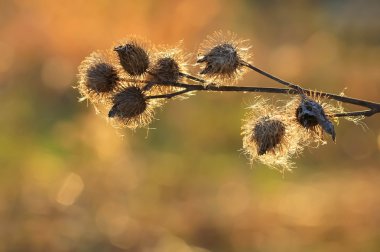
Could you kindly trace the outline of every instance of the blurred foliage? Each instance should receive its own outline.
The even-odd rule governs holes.
[[[277,172],[256,164],[251,167],[241,153],[240,124],[246,108],[255,95],[249,94],[199,94],[185,101],[170,101],[158,115],[150,130],[116,131],[97,115],[91,106],[77,102],[79,94],[72,88],[76,80],[77,67],[82,59],[95,49],[106,49],[120,38],[133,34],[147,37],[157,44],[173,44],[182,39],[187,49],[194,53],[204,37],[216,30],[230,30],[252,41],[255,65],[291,81],[304,83],[305,87],[338,93],[344,90],[347,95],[380,102],[380,36],[379,1],[268,1],[169,0],[165,1],[93,1],[1,0],[0,5],[0,73],[0,251],[240,251],[380,251],[380,198],[377,194],[380,188],[380,116],[366,119],[367,130],[342,120],[337,129],[337,143],[308,151],[297,162],[297,169],[284,177]],[[252,72],[242,81],[242,85],[276,85]]]

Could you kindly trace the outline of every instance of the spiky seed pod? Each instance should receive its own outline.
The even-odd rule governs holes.
[[[211,74],[230,75],[234,73],[240,64],[240,60],[236,50],[231,44],[225,43],[224,44],[218,45],[213,48],[205,55],[197,60],[197,63],[206,63],[205,68],[199,73],[204,75]]]
[[[277,119],[266,116],[262,116],[264,117],[259,118],[254,126],[251,138],[256,143],[257,147],[258,155],[263,155],[269,151],[273,151],[277,145],[281,143],[285,134],[285,124],[281,121]]]
[[[158,48],[154,56],[154,63],[149,73],[147,80],[154,82],[160,83],[171,82],[180,82],[183,78],[182,73],[187,73],[187,65],[188,55],[184,54],[182,49],[179,46],[169,49],[162,46]],[[175,92],[181,89],[171,86],[155,85],[152,92],[154,92],[157,94],[166,94]]]
[[[159,58],[156,63],[153,67],[152,72],[152,81],[161,82],[175,82],[179,80],[180,76],[180,69],[179,65],[174,58],[170,57],[162,57],[164,58]]]
[[[151,123],[154,117],[154,109],[158,104],[153,100],[147,99],[146,95],[142,89],[136,86],[131,85],[127,85],[112,97],[112,106],[108,113],[108,117],[113,119],[114,126],[119,127],[127,127],[133,129],[146,126]]]
[[[245,71],[245,69],[241,63],[248,62],[250,56],[248,52],[249,48],[246,44],[247,40],[238,40],[235,34],[229,32],[225,33],[219,32],[215,32],[212,36],[208,36],[206,40],[202,44],[198,54],[197,63],[204,65],[204,69],[199,73],[205,76],[208,80],[217,84],[220,83],[233,85],[242,76]]]
[[[144,112],[147,106],[147,103],[143,93],[138,87],[129,87],[121,92],[116,94],[113,100],[114,104],[109,112],[108,116],[113,117],[117,116],[130,118],[139,115]]]
[[[140,77],[146,73],[150,65],[150,60],[148,47],[142,40],[137,38],[132,38],[134,39],[129,40],[125,43],[123,43],[114,47],[114,50],[117,54],[120,64],[125,71],[132,77]]]
[[[107,53],[93,52],[90,56],[86,57],[82,62],[79,67],[79,82],[77,87],[81,95],[86,99],[90,99],[90,101],[96,103],[104,100],[117,86],[120,79],[119,74],[117,69],[111,62],[108,58]]]
[[[297,123],[288,115],[283,106],[275,107],[269,104],[264,100],[257,99],[251,107],[250,107],[242,127],[243,143],[243,150],[249,157],[252,163],[255,160],[279,170],[283,172],[292,168],[291,158],[302,151],[305,145],[302,141],[304,137],[305,132],[299,132]]]
[[[307,97],[302,97],[301,101],[296,109],[296,118],[299,124],[305,128],[313,131],[322,133],[323,129],[326,133],[330,134],[334,142],[336,136],[333,123],[329,119],[326,115],[325,111],[322,105],[318,102]]]

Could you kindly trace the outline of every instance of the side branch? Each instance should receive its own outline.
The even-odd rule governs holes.
[[[314,94],[318,95],[324,98],[331,99],[342,102],[361,106],[369,108],[370,110],[363,111],[359,111],[343,113],[333,115],[337,117],[352,116],[367,116],[367,117],[380,112],[380,104],[363,100],[347,97],[341,95],[331,94],[323,92],[314,92],[310,90],[302,88],[301,86],[288,82],[277,77],[248,63],[244,62],[243,61],[242,65],[267,77],[279,83],[287,86],[298,91],[296,92],[300,94],[305,94],[309,95]]]
[[[363,100],[347,97],[339,95],[322,92],[314,91],[316,92],[306,89],[305,89],[298,85],[288,82],[277,77],[248,63],[243,62],[242,65],[267,77],[279,83],[301,92],[296,92],[299,93],[303,93],[309,95],[313,93],[322,97],[325,98],[331,99],[342,102],[361,106],[369,108],[372,110],[379,110],[379,104]]]
[[[178,96],[192,91],[188,89],[184,89],[184,90],[179,91],[167,94],[158,95],[148,96],[147,95],[147,99],[164,99],[162,98],[170,99],[176,96]]]
[[[240,64],[254,71],[258,72],[258,73],[267,77],[279,83],[289,87],[293,89],[298,91],[298,93],[301,93],[305,91],[301,86],[288,82],[277,77],[264,71],[264,70],[258,68],[246,62],[243,62]]]

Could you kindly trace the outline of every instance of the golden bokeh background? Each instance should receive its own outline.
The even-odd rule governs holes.
[[[241,152],[241,120],[254,94],[202,93],[184,101],[171,101],[159,112],[151,130],[116,131],[88,105],[78,102],[79,94],[73,87],[76,81],[77,65],[93,50],[109,48],[115,41],[133,34],[146,37],[156,44],[175,44],[181,39],[188,52],[195,52],[205,36],[216,30],[230,30],[251,41],[255,65],[292,82],[301,83],[308,88],[338,93],[344,90],[349,96],[380,102],[380,1],[269,1],[183,0],[147,1],[97,0],[91,1],[1,0],[0,8],[0,251],[87,251],[222,252],[239,251],[380,251],[380,114],[365,120],[367,127],[358,126],[344,120],[337,127],[337,143],[308,150],[296,160],[297,169],[284,175],[259,164],[251,165]],[[276,84],[250,72],[240,85],[276,86]],[[272,99],[285,99],[283,95]]]

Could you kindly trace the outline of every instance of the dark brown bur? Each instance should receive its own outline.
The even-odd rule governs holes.
[[[87,80],[86,84],[87,88],[96,92],[103,93],[110,92],[117,86],[119,79],[118,73],[115,67],[110,64],[102,62],[96,64],[89,67],[86,73]]]
[[[333,123],[328,119],[322,106],[322,105],[315,101],[308,98],[303,98],[300,103],[296,110],[296,118],[299,124],[303,126],[304,128],[315,131],[319,128],[324,130],[326,132],[332,136],[333,141],[335,141],[336,136]],[[321,135],[322,131],[321,129]]]
[[[279,120],[269,118],[268,116],[264,116],[259,119],[253,128],[253,132],[251,140],[255,142],[257,146],[258,155],[263,155],[269,151],[273,150],[278,144],[280,144],[285,134],[285,124]]]
[[[108,116],[111,118],[113,117],[117,117],[121,119],[128,120],[142,114],[147,108],[147,103],[146,98],[142,91],[137,87],[129,87],[114,96],[113,101],[113,106],[109,112]]]
[[[206,63],[205,68],[199,74],[206,74],[215,75],[220,74],[229,76],[234,74],[240,65],[240,58],[234,46],[228,43],[224,43],[213,48],[205,55],[198,59],[197,63]]]
[[[118,46],[113,49],[117,54],[121,65],[126,72],[132,76],[141,76],[146,72],[149,67],[150,62],[148,52],[140,46],[134,43],[130,43]]]
[[[319,110],[323,112],[323,111],[322,107],[318,104],[314,104],[310,101],[304,101],[297,107],[296,112],[296,117],[298,122],[304,127],[310,129],[318,125],[318,121],[316,117],[315,113],[313,113],[313,107],[315,107],[319,109]]]
[[[180,76],[180,68],[178,63],[173,58],[169,57],[163,57],[165,58],[160,58],[154,66],[151,72],[152,74],[152,79],[153,81],[162,82],[175,82],[179,80]]]

